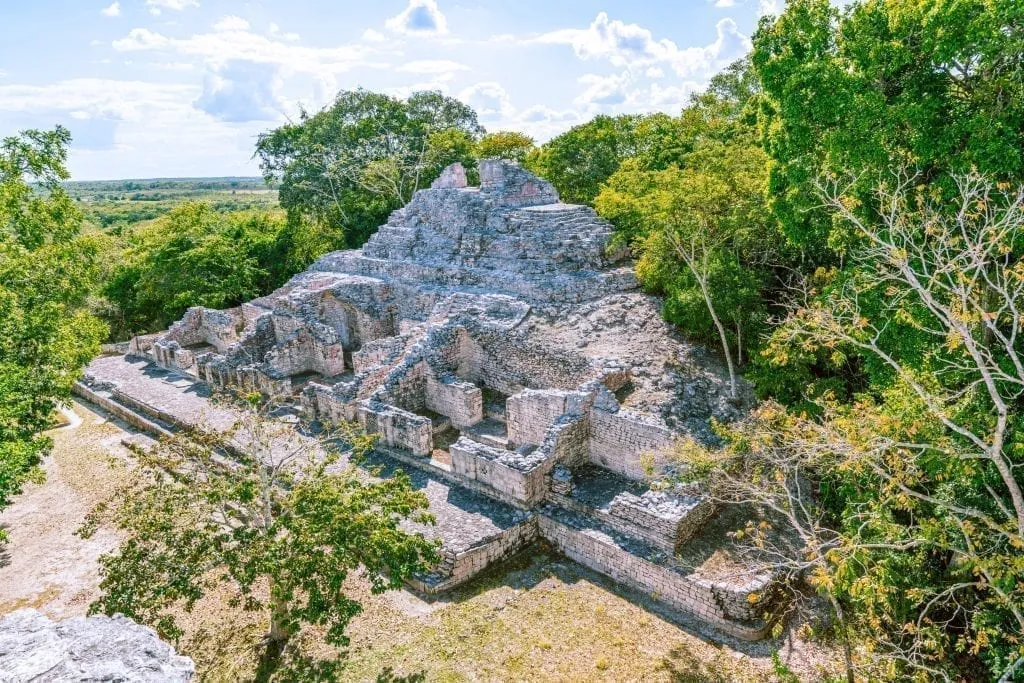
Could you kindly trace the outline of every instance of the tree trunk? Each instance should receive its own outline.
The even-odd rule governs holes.
[[[841,633],[844,655],[844,660],[846,672],[846,679],[847,683],[855,683],[854,670],[852,656],[852,649],[850,643],[844,613],[836,597],[829,592],[829,600],[836,616]]]
[[[705,303],[714,323],[719,335],[722,348],[727,364],[730,381],[730,397],[735,401],[738,397],[738,386],[735,367],[733,362],[732,353],[728,343],[725,327],[719,318],[713,304],[711,296],[708,290],[706,280],[697,273],[695,269],[691,268],[700,286]]]
[[[272,643],[282,645],[290,638],[291,633],[285,624],[286,605],[283,600],[273,595],[273,585],[271,588],[271,604],[270,625],[267,639]]]

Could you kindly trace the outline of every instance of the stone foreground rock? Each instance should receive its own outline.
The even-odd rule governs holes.
[[[572,558],[731,633],[754,638],[765,631],[753,593],[762,591],[769,579],[736,562],[711,561],[705,531],[717,510],[698,489],[656,482],[672,470],[671,447],[678,437],[710,438],[709,419],[727,421],[740,415],[743,401],[731,401],[722,365],[703,349],[682,339],[660,316],[661,301],[640,292],[626,251],[615,247],[611,227],[587,207],[562,204],[551,184],[506,161],[486,160],[480,164],[481,187],[467,187],[465,170],[455,164],[390,218],[362,249],[329,253],[272,294],[227,311],[193,308],[166,332],[133,339],[127,358],[98,359],[88,370],[79,393],[140,425],[192,426],[202,410],[192,406],[203,389],[257,391],[323,422],[355,421],[378,436],[381,456],[425,472],[437,493],[431,508],[441,522],[444,562],[414,585],[428,593],[450,589],[540,537],[552,542]],[[155,364],[197,387],[179,387],[133,359]],[[481,523],[480,515],[490,516],[497,524]]]
[[[111,682],[174,683],[192,680],[196,670],[191,659],[177,655],[170,645],[160,640],[155,631],[120,615],[111,618],[106,616],[76,617],[56,623],[33,609],[23,609],[0,618],[0,683],[46,683],[104,681]]]

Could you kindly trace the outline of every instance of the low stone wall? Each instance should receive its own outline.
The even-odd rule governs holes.
[[[569,412],[579,413],[584,411],[583,403],[586,397],[580,392],[556,390],[525,390],[509,397],[506,403],[506,421],[508,428],[509,443],[515,446],[526,444],[541,445],[549,429],[559,417]]]
[[[547,490],[545,479],[553,464],[551,458],[534,457],[513,451],[501,450],[461,436],[458,441],[450,447],[453,473],[462,478],[484,484],[501,494],[527,506],[536,504],[544,500]]]
[[[727,633],[747,640],[757,640],[765,636],[772,625],[757,621],[757,606],[749,600],[749,596],[764,589],[770,581],[766,576],[740,586],[730,587],[683,574],[671,567],[658,564],[646,558],[635,548],[625,549],[621,540],[599,528],[580,523],[578,516],[549,506],[538,516],[539,534],[569,558],[632,588],[645,592],[654,599],[676,609],[695,615]]]
[[[224,361],[223,357],[210,355],[199,359],[196,370],[199,380],[204,382],[216,390],[230,390],[242,393],[249,392],[258,392],[273,398],[284,398],[292,396],[292,384],[290,378],[272,378],[255,366],[236,367]]]
[[[448,560],[450,571],[446,568],[444,574],[418,578],[408,581],[413,588],[427,594],[436,594],[445,592],[472,579],[483,570],[496,563],[509,558],[536,540],[538,535],[537,517],[532,517],[506,530],[498,536],[488,539],[485,543],[456,554]]]
[[[449,418],[453,426],[460,429],[474,425],[483,419],[483,398],[482,391],[474,385],[454,377],[436,378],[433,373],[428,372],[426,387],[426,408]]]
[[[671,445],[673,436],[669,429],[644,419],[640,414],[624,409],[614,413],[594,408],[590,414],[590,459],[593,463],[634,480],[646,480],[648,476],[642,457],[648,454],[656,459],[651,463],[656,469],[665,464],[657,458],[657,453]]]
[[[541,448],[550,454],[555,463],[570,468],[585,464],[588,458],[589,448],[589,417],[565,415],[557,419],[548,431]]]
[[[364,430],[371,434],[379,434],[385,445],[406,449],[414,455],[424,457],[429,456],[433,449],[432,423],[430,419],[393,406],[376,402],[365,401],[357,407],[357,418]]]
[[[343,345],[336,343],[326,343],[301,330],[290,339],[281,343],[266,354],[265,363],[268,370],[283,376],[291,376],[311,372],[315,372],[326,377],[342,374],[345,370]]]
[[[637,528],[644,530],[643,537],[648,538],[664,549],[672,552],[696,534],[700,529],[715,513],[715,506],[712,500],[705,496],[681,496],[659,491],[649,491],[640,497],[626,491],[619,494],[611,501],[608,511],[610,515],[629,522]]]
[[[119,403],[103,392],[95,390],[82,382],[75,382],[72,388],[72,393],[113,415],[133,427],[158,438],[171,436],[172,432],[153,421]]]

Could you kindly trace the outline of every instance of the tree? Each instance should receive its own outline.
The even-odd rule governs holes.
[[[435,542],[403,530],[405,522],[430,523],[425,495],[412,489],[406,475],[374,480],[339,462],[337,438],[299,436],[293,427],[269,416],[269,406],[257,407],[257,398],[240,407],[237,424],[223,433],[192,431],[161,441],[149,453],[136,449],[142,466],[135,480],[93,511],[80,532],[87,538],[103,524],[113,525],[125,538],[117,552],[100,557],[103,595],[91,606],[91,612],[121,613],[155,628],[165,638],[177,639],[183,633],[175,618],[175,609],[189,610],[212,589],[227,590],[241,609],[267,614],[267,657],[276,657],[303,625],[324,625],[328,643],[344,646],[346,625],[360,610],[360,604],[345,593],[344,581],[352,570],[366,569],[374,594],[398,587],[413,574],[429,570],[438,559]],[[349,428],[342,435],[357,459],[372,447],[373,439]]]
[[[1019,339],[1024,301],[1024,270],[1017,254],[1024,229],[1024,190],[995,185],[978,175],[954,176],[958,197],[952,207],[946,192],[935,191],[922,200],[917,177],[901,174],[876,186],[877,222],[864,221],[851,185],[826,184],[823,200],[859,237],[850,255],[855,267],[821,291],[798,302],[765,350],[781,366],[795,350],[823,351],[832,355],[860,354],[890,371],[850,402],[823,397],[820,419],[769,407],[755,418],[756,425],[724,431],[730,445],[711,478],[726,482],[737,496],[773,510],[802,540],[784,561],[807,570],[812,584],[833,599],[852,637],[849,665],[872,677],[942,680],[1012,679],[1024,664],[1024,463],[1018,421],[1024,395],[1024,352]],[[903,352],[901,336],[889,333],[898,324],[934,340],[917,357]]]
[[[836,264],[851,235],[844,223],[833,223],[830,213],[818,204],[814,184],[823,173],[861,175],[856,188],[863,218],[872,220],[872,185],[892,164],[919,167],[923,183],[940,187],[951,197],[957,195],[951,176],[975,169],[998,181],[1024,182],[1024,59],[1024,7],[1016,0],[863,0],[839,9],[827,0],[794,0],[778,18],[764,18],[755,36],[752,60],[765,95],[759,99],[765,149],[770,157],[769,204],[791,240],[802,246],[814,264]]]
[[[551,140],[529,154],[526,161],[527,167],[553,184],[564,201],[572,203],[591,204],[599,193],[601,185],[616,171],[624,160],[634,156],[636,150],[634,130],[640,117],[636,116],[611,117],[604,115],[599,115],[587,123],[575,127]]]
[[[269,292],[307,264],[307,259],[294,254],[296,235],[313,238],[301,230],[286,231],[284,219],[266,213],[246,212],[220,213],[204,202],[185,202],[160,219],[129,234],[126,248],[102,289],[112,306],[106,314],[116,335],[122,337],[166,328],[192,306],[226,308]]]
[[[742,62],[728,72],[714,92],[696,97],[678,119],[662,115],[645,118],[637,127],[639,140],[646,141],[634,158],[625,161],[607,181],[594,202],[598,213],[616,225],[616,239],[631,246],[638,259],[637,274],[646,288],[665,295],[664,316],[696,338],[719,344],[729,369],[733,398],[737,396],[738,367],[748,346],[755,347],[766,322],[769,290],[778,283],[774,268],[780,265],[784,253],[777,227],[764,208],[765,158],[758,145],[755,128],[741,116],[750,93],[742,89],[736,96],[714,94],[739,87],[724,83],[726,76],[738,83],[747,82]]]
[[[457,100],[432,91],[414,93],[406,101],[362,90],[340,92],[332,105],[311,116],[304,111],[298,123],[290,123],[260,136],[256,149],[266,181],[280,184],[280,200],[293,224],[304,218],[330,226],[338,235],[335,247],[359,247],[393,210],[407,203],[415,191],[429,185],[445,166],[458,160],[473,167],[472,146],[483,131],[473,110]]]
[[[533,138],[521,133],[513,131],[501,131],[484,135],[476,145],[476,156],[481,159],[490,158],[498,158],[523,163],[528,155],[536,147]]]
[[[56,405],[67,399],[82,367],[94,355],[105,332],[103,325],[85,311],[85,300],[96,280],[96,241],[77,236],[82,217],[60,183],[69,177],[65,165],[70,133],[60,126],[52,131],[29,130],[0,142],[0,509],[19,491],[26,477],[32,475],[51,442],[38,434],[50,425]]]

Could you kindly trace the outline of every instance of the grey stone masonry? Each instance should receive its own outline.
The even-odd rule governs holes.
[[[172,646],[160,640],[156,632],[121,615],[110,617],[103,615],[76,617],[56,623],[34,609],[22,609],[0,617],[0,681],[7,683],[63,683],[95,681],[131,681],[141,683],[183,683],[195,679],[195,666],[191,659],[176,654]]]
[[[653,490],[638,496],[625,491],[616,495],[609,505],[609,513],[614,516],[647,530],[658,540],[665,539],[659,545],[673,551],[692,537],[714,513],[714,504],[706,497],[697,492],[685,492]]]
[[[465,169],[455,164],[393,214],[361,249],[328,253],[273,293],[224,311],[193,307],[165,333],[132,339],[123,363],[98,358],[78,390],[110,409],[136,415],[139,428],[171,429],[188,422],[161,396],[133,396],[123,385],[148,386],[133,375],[138,360],[215,391],[258,391],[323,423],[355,422],[378,437],[379,449],[398,461],[448,481],[448,493],[464,489],[495,506],[490,514],[501,516],[512,508],[525,515],[492,530],[480,525],[473,544],[460,543],[458,526],[445,526],[443,562],[416,586],[430,592],[445,591],[546,533],[571,557],[631,584],[664,591],[673,607],[687,604],[679,572],[664,574],[647,549],[673,555],[703,537],[715,506],[697,490],[653,491],[636,487],[671,470],[676,439],[714,440],[710,422],[735,420],[751,403],[750,387],[741,383],[741,401],[731,400],[726,371],[713,355],[686,340],[662,319],[660,301],[639,291],[627,251],[614,245],[612,226],[587,207],[563,204],[551,184],[507,160],[482,160],[479,167],[480,187],[470,187]],[[555,519],[558,509],[633,541],[609,545]],[[714,620],[747,619],[741,597],[731,603],[731,586],[720,590]],[[609,486],[594,488],[593,470],[609,473]],[[432,510],[448,510],[443,501],[431,499]]]

